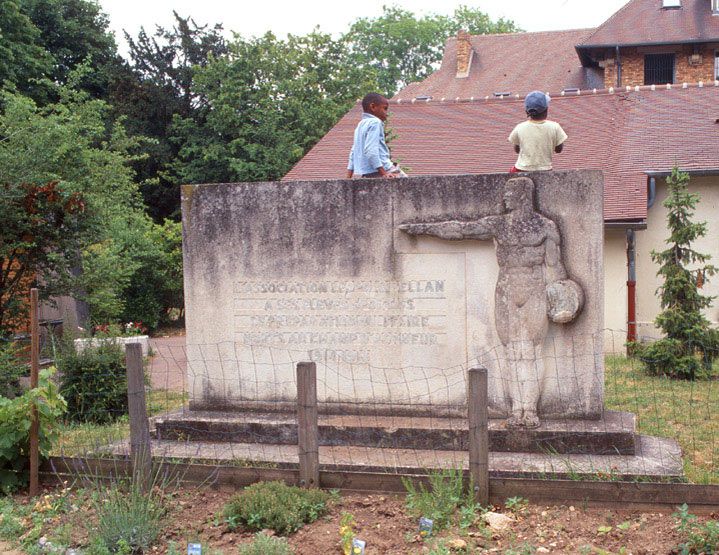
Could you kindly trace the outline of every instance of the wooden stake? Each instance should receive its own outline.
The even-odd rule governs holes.
[[[130,457],[132,462],[133,478],[142,490],[146,492],[151,488],[152,460],[151,445],[146,404],[142,348],[139,343],[128,343],[125,348],[128,389],[128,404],[130,424]]]
[[[470,474],[475,491],[475,497],[477,502],[484,506],[489,505],[489,463],[488,404],[488,383],[487,370],[483,368],[474,368],[469,370],[468,407],[469,433],[469,464]]]
[[[299,470],[300,486],[308,488],[314,488],[319,487],[318,419],[316,372],[316,364],[312,362],[302,362],[297,364],[297,386],[298,396],[297,405]]]
[[[39,384],[39,297],[39,293],[37,288],[32,288],[30,292],[31,302],[31,312],[30,316],[31,324],[31,361],[30,384],[31,389],[36,389]],[[29,449],[30,477],[29,495],[33,497],[37,496],[39,492],[39,418],[37,407],[33,405],[31,414],[30,441]]]

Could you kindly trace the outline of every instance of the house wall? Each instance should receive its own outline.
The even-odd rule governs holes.
[[[652,53],[669,53],[674,52],[676,56],[675,65],[675,83],[713,82],[715,78],[714,69],[715,50],[719,49],[719,44],[708,44],[699,46],[698,53],[702,55],[700,63],[690,62],[690,57],[694,52],[694,45],[680,45],[665,47],[648,47],[626,48],[620,50],[620,56],[622,75],[621,86],[631,86],[644,85],[644,55]],[[606,88],[617,86],[617,67],[615,57],[611,57],[605,61],[604,79]]]
[[[666,210],[662,205],[667,196],[666,180],[657,180],[657,198],[648,215],[648,228],[637,232],[637,310],[638,332],[640,336],[657,337],[661,334],[653,325],[653,320],[661,309],[656,291],[662,280],[656,275],[659,266],[651,260],[650,253],[652,249],[659,250],[664,248],[668,232],[666,226]],[[712,255],[711,263],[719,266],[719,221],[716,216],[719,205],[719,177],[692,177],[689,186],[691,192],[699,194],[701,198],[696,210],[694,221],[707,221],[707,234],[693,245],[696,251]],[[719,276],[714,276],[702,289],[706,295],[719,295]],[[706,312],[706,316],[716,325],[719,321],[719,301],[715,301]]]
[[[623,352],[626,339],[627,321],[627,284],[626,233],[624,229],[606,229],[604,236],[604,297],[605,301],[604,312],[604,320],[605,330],[604,339],[606,352]]]

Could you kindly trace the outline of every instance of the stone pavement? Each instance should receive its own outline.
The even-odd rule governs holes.
[[[185,335],[177,336],[155,337],[150,339],[150,345],[153,353],[150,366],[151,385],[153,389],[159,389],[172,391],[183,392],[187,390],[187,365]]]

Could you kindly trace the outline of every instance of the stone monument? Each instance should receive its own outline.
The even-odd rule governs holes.
[[[598,419],[603,409],[603,364],[602,179],[600,171],[542,172],[515,179],[506,174],[470,176],[419,177],[400,180],[358,180],[200,185],[182,187],[188,372],[192,410],[228,410],[261,405],[293,409],[296,361],[316,361],[320,410],[398,414],[461,413],[466,401],[466,369],[479,365],[489,368],[490,414],[518,427],[535,427],[541,419]]]

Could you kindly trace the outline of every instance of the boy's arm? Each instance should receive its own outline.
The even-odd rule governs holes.
[[[383,177],[389,177],[388,173],[384,168],[381,161],[379,153],[380,151],[380,143],[384,133],[383,124],[382,126],[380,121],[379,124],[372,125],[368,130],[364,146],[363,154],[371,167],[376,169],[379,174]]]
[[[518,154],[520,153],[520,141],[516,125],[515,127],[510,134],[508,138],[508,141],[513,144],[514,148],[514,152]]]
[[[354,147],[354,143],[349,154],[349,158],[348,162],[347,171],[346,177],[349,179],[353,177],[353,161]]]
[[[563,150],[564,144],[568,137],[561,126],[561,125],[557,124],[556,134],[555,141],[555,153],[561,153]]]

